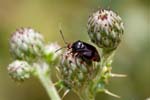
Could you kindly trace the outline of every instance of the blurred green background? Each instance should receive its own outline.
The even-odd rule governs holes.
[[[72,42],[78,40],[89,41],[86,26],[89,15],[99,7],[110,8],[115,11],[119,13],[123,20],[125,25],[125,32],[123,40],[120,45],[116,54],[115,59],[113,65],[113,72],[118,73],[123,73],[129,76],[126,78],[112,78],[109,85],[107,87],[109,90],[123,97],[119,100],[146,100],[146,98],[150,97],[150,1],[148,0],[0,0],[0,100],[49,100],[48,96],[38,80],[32,78],[26,81],[22,84],[17,84],[9,78],[7,71],[7,66],[12,60],[9,51],[9,42],[10,34],[20,27],[26,27],[30,26],[43,34],[47,42],[50,41],[50,42],[57,41],[59,44],[64,45],[60,36],[58,27],[59,23],[61,23],[66,40]],[[115,98],[107,95],[103,93],[98,93],[95,100],[118,100]],[[79,100],[75,94],[71,92],[63,100]]]

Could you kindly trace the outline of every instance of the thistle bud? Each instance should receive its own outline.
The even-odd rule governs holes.
[[[53,63],[53,65],[56,61],[57,63],[57,61],[60,56],[61,52],[62,51],[58,49],[62,48],[56,43],[52,43],[47,45],[44,47],[44,53],[43,51],[45,59],[50,63]],[[57,52],[57,50],[58,50],[58,51]]]
[[[100,10],[94,13],[89,17],[88,22],[87,29],[88,27],[88,33],[90,38],[92,42],[96,44],[98,47],[106,49],[116,49],[118,46],[121,40],[122,34],[123,36],[124,28],[122,20],[119,15],[114,12],[110,10],[100,9]]]
[[[21,28],[19,29],[15,32],[12,34],[10,41],[10,50],[13,56],[18,59],[30,60],[42,55],[43,45],[43,39],[42,35],[41,35],[33,29],[29,28]]]
[[[71,53],[71,50],[67,50],[69,51],[64,51],[66,52],[62,55],[61,64],[58,68],[59,73],[60,75],[60,79],[64,82],[65,86],[77,93],[79,94],[84,91],[85,93],[86,89],[88,93],[90,91],[88,90],[90,86],[90,84],[94,81],[91,81],[95,78],[99,67],[94,64],[93,61],[87,60],[89,61],[84,60],[78,56],[74,55],[76,54]],[[82,87],[82,91],[81,89]]]
[[[8,68],[8,72],[11,78],[16,81],[23,81],[30,78],[32,70],[32,67],[25,61],[21,61],[17,60],[15,61],[10,64],[9,64]]]

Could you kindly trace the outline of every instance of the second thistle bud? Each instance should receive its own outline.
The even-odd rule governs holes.
[[[31,60],[42,55],[42,50],[44,45],[43,44],[43,39],[42,35],[41,35],[33,29],[29,28],[21,28],[19,29],[15,32],[12,34],[10,41],[10,50],[12,54],[13,54],[15,58],[17,58],[25,60]]]
[[[90,38],[92,42],[96,44],[98,47],[106,49],[113,49],[117,48],[117,47],[119,44],[124,31],[124,28],[122,20],[119,15],[114,12],[110,10],[100,9],[100,10],[94,13],[89,17],[88,24],[88,33]]]

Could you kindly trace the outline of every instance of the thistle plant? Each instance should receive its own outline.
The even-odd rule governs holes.
[[[12,33],[10,40],[10,51],[14,59],[14,60],[8,67],[8,72],[11,78],[17,82],[22,82],[28,79],[32,76],[37,77],[40,81],[43,86],[46,90],[51,100],[60,100],[70,91],[72,91],[78,95],[81,100],[94,100],[97,93],[99,92],[103,92],[115,97],[120,97],[116,94],[109,92],[106,88],[107,83],[108,85],[110,77],[124,77],[127,75],[120,74],[116,74],[112,73],[112,63],[115,52],[121,41],[124,30],[122,19],[114,11],[104,9],[100,9],[92,14],[89,18],[87,28],[87,32],[89,36],[91,41],[95,44],[96,48],[98,48],[98,52],[100,57],[100,62],[98,59],[97,61],[93,60],[95,56],[90,56],[90,59],[88,58],[91,52],[87,52],[85,48],[85,56],[82,56],[79,51],[77,52],[73,52],[72,44],[70,43],[67,48],[63,52],[59,45],[55,41],[54,43],[46,44],[42,35],[38,32],[31,28],[19,28],[16,32]],[[58,77],[58,81],[54,84],[52,81],[51,75],[55,68],[57,71],[56,76]],[[66,91],[62,97],[60,97],[58,92],[55,86]],[[80,48],[84,48],[84,46],[80,44]]]

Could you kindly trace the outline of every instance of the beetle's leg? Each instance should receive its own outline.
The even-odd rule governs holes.
[[[78,66],[77,57],[79,57],[79,53],[74,53],[73,56],[75,59],[76,66],[77,64]]]

